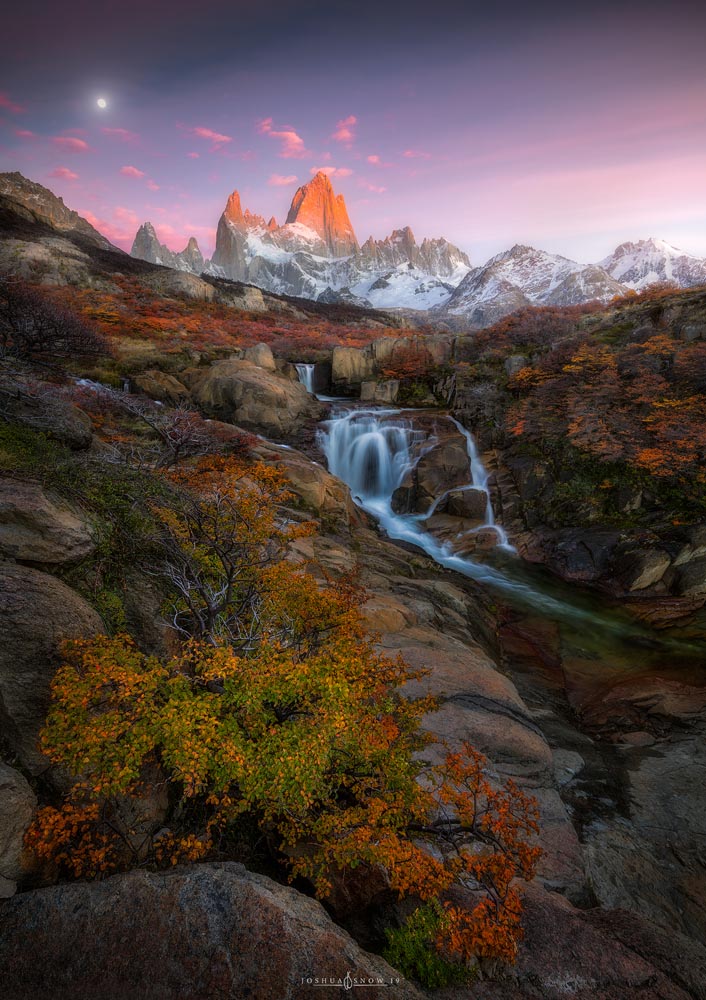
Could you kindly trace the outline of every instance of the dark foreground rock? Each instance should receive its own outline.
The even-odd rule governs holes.
[[[344,996],[342,986],[317,986],[306,981],[315,977],[365,977],[366,987],[361,992],[370,1000],[421,1000],[421,994],[380,958],[362,951],[348,934],[333,923],[319,903],[234,863],[199,865],[158,874],[138,870],[97,883],[60,885],[15,896],[0,906],[0,973],[3,1000],[205,1000],[293,1000],[299,998]]]
[[[469,987],[441,990],[433,995],[440,1000],[596,1000],[702,1000],[706,995],[706,953],[701,946],[677,933],[670,933],[626,910],[575,910],[564,898],[534,886],[526,892],[523,922],[525,936],[516,965],[497,980],[475,982]]]

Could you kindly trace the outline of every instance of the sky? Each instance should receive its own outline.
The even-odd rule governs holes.
[[[92,2],[85,0],[24,0],[3,14],[0,74],[0,170],[17,170],[54,191],[118,245],[128,250],[138,226],[149,219],[170,249],[181,250],[192,235],[210,256],[218,218],[233,188],[250,210],[283,222],[294,191],[319,169],[327,170],[336,191],[344,195],[359,242],[409,224],[418,238],[443,236],[468,252],[474,265],[520,241],[585,262],[601,259],[622,241],[654,236],[706,257],[706,4],[685,0],[578,4],[508,0],[494,8],[469,1],[389,3],[385,0],[271,1],[203,0]]]

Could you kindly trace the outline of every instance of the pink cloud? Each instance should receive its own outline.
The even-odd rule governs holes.
[[[23,129],[15,129],[14,132],[15,135],[20,138],[36,138],[36,133],[29,130]]]
[[[367,156],[367,162],[376,167],[385,168],[391,167],[394,165],[390,162],[384,162],[378,154],[374,154]]]
[[[269,178],[267,183],[271,186],[288,186],[297,182],[299,178],[295,175],[288,175],[272,174]]]
[[[113,128],[105,127],[100,130],[104,135],[130,143],[136,141],[139,137],[137,133],[121,128]]]
[[[153,180],[149,179],[146,186],[151,191],[156,191],[160,190],[160,186]]]
[[[357,116],[351,115],[337,122],[336,129],[330,138],[350,146],[355,139],[355,134],[354,127],[358,124]]]
[[[132,223],[129,228],[124,225],[118,225],[108,220],[97,217],[94,213],[89,210],[83,210],[79,208],[80,214],[93,226],[109,239],[113,243],[128,251],[131,247],[135,233],[135,223]],[[115,209],[114,215],[117,215],[119,209]]]
[[[286,126],[279,130],[272,129],[272,117],[261,120],[257,124],[257,131],[261,134],[268,135],[281,141],[281,146],[279,154],[280,158],[302,158],[308,155],[304,141],[291,126]]]
[[[404,158],[411,159],[431,159],[431,154],[423,151],[412,149],[406,149],[402,154]]]
[[[146,173],[131,165],[126,165],[120,168],[120,174],[128,177],[135,178],[143,178]]]
[[[353,170],[349,168],[339,168],[331,166],[324,166],[320,167],[312,167],[309,172],[313,175],[321,172],[330,177],[337,177],[341,178],[350,176],[353,174]]]
[[[233,142],[233,137],[222,133],[217,132],[209,128],[201,126],[192,127],[178,124],[179,128],[198,138],[211,142],[210,152],[217,152],[222,151],[225,146]]]
[[[79,153],[90,152],[90,147],[85,140],[70,136],[54,136],[51,140],[53,144],[68,152]]]
[[[125,222],[133,226],[139,225],[139,219],[137,215],[133,210],[120,206],[116,206],[113,212],[114,217],[120,221]]]
[[[79,178],[78,174],[65,167],[58,167],[51,171],[50,177],[68,180],[76,180]]]
[[[385,186],[381,186],[362,180],[359,183],[360,187],[373,193],[380,194],[386,193],[387,189]]]
[[[9,96],[6,92],[0,92],[0,108],[9,112],[17,114],[22,113],[25,109],[11,100]]]
[[[187,158],[196,159],[200,158],[200,154],[198,152],[192,151],[186,154]]]

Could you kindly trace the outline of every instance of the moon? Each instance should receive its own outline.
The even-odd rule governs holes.
[[[104,97],[99,97],[96,102],[97,106],[101,109],[105,109],[107,106],[107,101]]]

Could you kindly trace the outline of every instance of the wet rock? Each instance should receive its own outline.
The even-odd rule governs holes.
[[[469,461],[465,439],[458,435],[452,435],[422,455],[414,470],[416,488],[415,509],[420,512],[428,510],[434,500],[451,488],[468,485],[470,477]]]
[[[398,380],[389,380],[381,382],[373,381],[369,381],[361,383],[360,399],[364,402],[373,402],[387,404],[394,404],[397,400],[400,384]]]
[[[38,484],[0,478],[0,556],[9,559],[42,565],[63,565],[77,562],[91,554],[95,545],[85,521],[64,505],[49,498]]]
[[[677,578],[676,589],[678,594],[685,597],[694,597],[706,594],[706,557],[700,557],[691,560],[681,567]]]
[[[32,568],[9,564],[0,564],[0,728],[9,746],[18,756],[22,764],[34,775],[46,770],[47,762],[37,747],[37,738],[49,704],[51,678],[58,664],[60,642],[66,638],[98,634],[104,630],[103,623],[95,611],[74,591],[58,579]]]
[[[466,489],[458,490],[451,490],[446,499],[445,509],[447,513],[453,516],[467,519],[481,523],[485,522],[488,499],[486,491],[471,487]]]
[[[76,883],[32,891],[13,898],[0,907],[0,962],[5,1000],[32,1000],[51,996],[53,1000],[113,1000],[139,997],[143,1000],[191,1000],[198,997],[247,997],[253,1000],[308,1000],[318,989],[306,981],[314,977],[333,977],[337,982],[349,974],[383,981],[382,985],[367,985],[363,993],[374,1000],[421,1000],[418,991],[380,958],[363,951],[344,930],[335,925],[319,903],[234,863],[196,865],[164,873],[134,871],[96,883]],[[344,992],[334,987],[319,992]]]
[[[626,558],[621,558],[616,568],[626,587],[631,591],[643,590],[653,586],[660,581],[669,567],[671,562],[669,554],[661,549],[648,549],[631,554]]]
[[[567,784],[582,771],[585,765],[585,761],[581,755],[575,751],[560,749],[552,751],[554,774],[557,785],[560,788]]]

